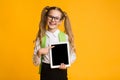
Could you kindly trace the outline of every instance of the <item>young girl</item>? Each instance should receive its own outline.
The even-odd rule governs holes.
[[[55,46],[50,46],[51,43],[56,43],[60,42],[60,38],[59,35],[61,31],[58,28],[58,27],[64,19],[65,34],[64,32],[65,37],[64,38],[66,42],[69,42],[70,46],[70,62],[73,63],[75,61],[76,57],[74,43],[73,34],[71,29],[71,25],[70,24],[69,19],[66,13],[61,10],[60,8],[56,7],[52,6],[54,7],[47,7],[49,6],[45,7],[42,11],[41,16],[41,21],[40,21],[38,34],[36,38],[36,42],[34,50],[34,55],[33,60],[35,65],[40,65],[40,80],[68,80],[67,75],[67,68],[64,63],[61,63],[59,68],[51,69],[50,65],[50,61],[49,52],[50,48],[52,48]],[[43,39],[43,37],[46,37],[46,39]],[[44,43],[46,44],[43,44]]]

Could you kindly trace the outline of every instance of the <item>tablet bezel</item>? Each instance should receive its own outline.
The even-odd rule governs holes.
[[[67,42],[61,42],[57,43],[54,43],[50,44],[50,46],[55,45],[56,45],[56,46],[60,44],[60,45],[63,44],[67,44],[67,50],[68,54],[67,52],[68,58],[68,64],[65,64],[65,67],[69,67],[71,65],[70,62],[70,56],[69,43]],[[50,50],[50,64],[51,68],[59,68],[61,66],[59,65],[53,65],[53,61],[51,60],[53,60],[52,53],[52,47]]]

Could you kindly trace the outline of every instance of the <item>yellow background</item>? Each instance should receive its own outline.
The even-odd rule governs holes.
[[[52,6],[54,5],[60,7],[65,11],[67,12],[71,20],[72,27],[75,38],[75,42],[77,53],[77,59],[75,63],[70,67],[68,72],[69,80],[120,80],[120,1],[118,0],[0,0],[0,80],[39,80],[38,67],[36,67],[32,64],[33,46],[34,46],[33,41],[35,39],[38,29],[38,25],[39,23],[41,10],[46,6]]]

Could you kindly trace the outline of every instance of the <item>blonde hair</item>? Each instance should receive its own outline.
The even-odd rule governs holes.
[[[44,7],[41,13],[41,20],[40,20],[38,33],[36,39],[36,41],[38,37],[39,38],[41,44],[41,39],[45,34],[47,28],[46,27],[46,23],[47,15],[49,14],[50,10],[56,10],[60,11],[62,15],[61,14],[61,19],[59,20],[64,20],[65,33],[68,35],[68,39],[70,44],[71,49],[74,51],[75,51],[74,41],[74,37],[72,31],[70,21],[68,16],[66,12],[62,11],[60,8],[56,7],[52,6],[54,7],[45,6],[47,7]]]

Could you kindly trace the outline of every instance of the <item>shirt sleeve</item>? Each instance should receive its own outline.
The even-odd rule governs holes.
[[[40,41],[41,40],[37,39],[35,44],[34,51],[34,55],[36,55],[38,51],[41,47],[40,46]]]
[[[76,53],[72,51],[70,53],[70,60],[71,64],[75,62],[74,61],[76,60]]]
[[[71,51],[71,47],[69,45],[70,51],[70,60],[71,64],[75,62],[74,61],[76,60],[76,54],[72,49]],[[66,35],[66,41],[68,41],[68,35]]]

